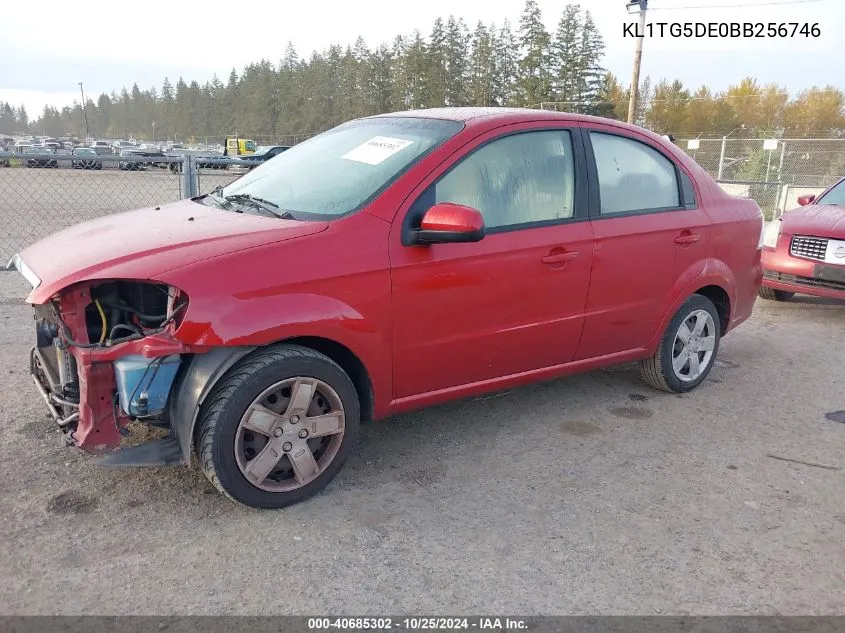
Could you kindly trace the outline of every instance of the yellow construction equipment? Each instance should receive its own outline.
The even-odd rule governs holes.
[[[223,156],[241,156],[253,154],[256,150],[256,144],[254,140],[236,137],[227,137]]]

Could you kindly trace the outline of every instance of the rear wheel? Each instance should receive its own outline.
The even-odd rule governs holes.
[[[796,293],[787,291],[761,286],[758,292],[758,296],[766,300],[779,301],[786,301],[793,297]]]
[[[720,340],[720,321],[718,313],[712,301],[702,295],[694,294],[685,301],[668,325],[654,356],[641,362],[642,375],[650,385],[661,390],[676,393],[687,392],[699,385],[709,374],[716,356]]]
[[[335,476],[347,458],[357,438],[359,423],[359,404],[355,388],[346,373],[329,358],[310,349],[291,345],[282,345],[257,352],[230,370],[203,405],[198,423],[198,453],[205,475],[219,490],[234,500],[255,508],[280,508],[306,499],[324,488]]]

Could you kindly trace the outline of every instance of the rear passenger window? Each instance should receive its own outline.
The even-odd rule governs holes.
[[[645,144],[620,136],[595,132],[591,132],[590,136],[598,174],[600,197],[600,215],[676,208],[680,206],[679,188],[674,164],[657,151]]]

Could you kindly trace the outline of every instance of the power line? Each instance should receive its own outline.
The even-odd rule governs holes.
[[[728,9],[754,7],[771,6],[781,5],[800,4],[815,2],[820,2],[825,0],[775,0],[766,2],[729,5],[703,5],[672,7],[661,7],[649,8],[653,11],[666,11],[700,9]]]
[[[661,98],[659,99],[644,97],[640,101],[646,101],[650,103],[683,102],[718,102],[723,100],[744,99],[754,99],[762,101],[771,95],[732,95],[724,94],[719,96],[707,97]],[[622,100],[614,101],[603,100],[599,101],[591,100],[573,100],[571,101],[546,101],[528,106],[532,108],[544,105],[593,105],[599,103],[622,103]],[[787,102],[790,98],[787,94]]]

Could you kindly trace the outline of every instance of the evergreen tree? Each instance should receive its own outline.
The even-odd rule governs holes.
[[[8,103],[4,102],[0,102],[0,132],[6,134],[12,134],[16,133],[17,122],[16,121],[15,112],[12,106]]]
[[[401,35],[397,35],[392,44],[391,55],[393,62],[390,75],[389,106],[389,110],[405,110],[410,108],[410,97],[408,91],[408,83],[409,85],[406,51],[407,47],[406,38]]]
[[[553,100],[562,102],[565,110],[574,110],[578,103],[573,103],[579,99],[582,62],[579,46],[584,28],[580,14],[581,10],[580,5],[572,4],[566,6],[559,22],[551,48],[551,63]]]
[[[578,69],[576,100],[580,102],[579,112],[590,114],[600,114],[601,108],[597,104],[600,100],[601,85],[606,72],[600,63],[604,53],[604,42],[589,11],[585,11],[581,33]]]
[[[550,46],[550,37],[543,24],[541,11],[536,0],[527,0],[524,11],[520,20],[519,39],[522,56],[518,63],[519,73],[518,85],[519,89],[518,100],[521,105],[532,106],[551,99]]]
[[[89,129],[91,133],[97,136],[105,136],[109,131],[112,106],[112,102],[108,95],[102,94],[98,97],[96,109],[90,101],[86,107],[89,124]],[[84,129],[84,116],[80,122],[80,134]]]
[[[161,139],[172,138],[173,132],[172,124],[175,108],[173,88],[166,76],[162,84],[161,95],[157,110],[157,131]]]
[[[220,141],[227,135],[249,136],[262,143],[282,141],[288,135],[319,132],[349,119],[389,111],[439,106],[489,106],[538,105],[543,102],[560,101],[562,109],[622,119],[626,118],[629,90],[603,68],[604,42],[589,12],[577,4],[565,5],[552,38],[545,30],[537,0],[527,0],[516,37],[507,21],[499,28],[479,21],[471,33],[457,16],[434,20],[428,39],[418,31],[370,49],[362,38],[316,51],[304,60],[289,42],[277,64],[265,59],[231,71],[225,83],[215,76],[201,83],[180,78],[174,86],[167,77],[160,86],[141,90],[136,83],[88,101],[63,108],[45,107],[36,122],[30,122],[25,108],[0,102],[0,129],[5,135],[32,132],[54,135],[85,134],[85,114],[94,137],[151,139],[154,120],[157,140]],[[803,136],[841,134],[845,126],[845,95],[841,89],[814,87],[792,98],[784,87],[760,84],[750,76],[720,95],[702,86],[692,95],[680,82],[662,81],[653,89],[647,76],[640,87],[637,123],[678,136],[717,136],[734,131],[734,136]]]
[[[21,132],[29,132],[29,117],[25,108],[22,104],[16,111],[15,114],[16,128]]]
[[[506,19],[501,29],[493,41],[494,68],[493,87],[493,100],[496,105],[503,106],[517,105],[519,62],[517,40],[511,29],[509,22]]]
[[[386,44],[381,44],[370,56],[369,62],[370,76],[370,100],[373,113],[384,113],[391,111],[391,85],[394,60],[392,53]]]
[[[432,107],[441,107],[447,105],[447,83],[449,83],[447,53],[447,32],[442,20],[439,16],[435,21],[429,39],[429,43],[426,51],[428,84],[428,94],[429,100],[428,105]]]
[[[445,94],[445,104],[452,107],[459,107],[467,104],[467,89],[468,57],[469,53],[467,44],[469,37],[467,28],[462,19],[456,21],[453,16],[450,16],[447,23],[447,32],[445,48],[446,70],[447,80]]]
[[[483,23],[479,20],[472,38],[472,49],[469,66],[468,104],[478,106],[489,106],[494,105],[494,81],[495,71],[493,41],[490,33]]]

